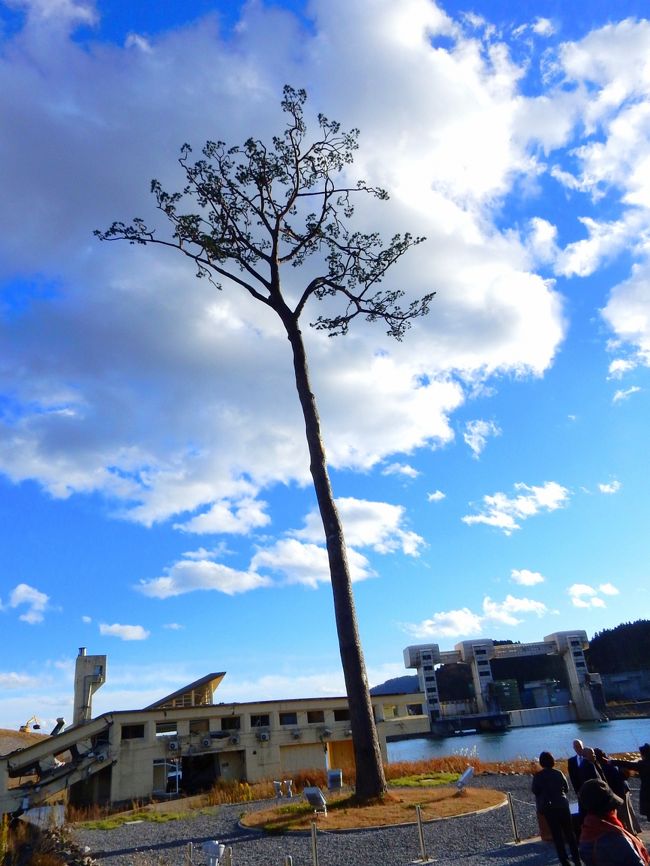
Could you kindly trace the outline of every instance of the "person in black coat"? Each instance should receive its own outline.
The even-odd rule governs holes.
[[[558,857],[562,866],[571,866],[567,851],[567,844],[575,866],[580,866],[581,862],[576,837],[574,833],[568,798],[568,783],[563,773],[555,767],[555,760],[550,752],[544,751],[539,755],[539,762],[542,769],[533,775],[532,791],[536,799],[537,811],[545,818],[552,836]]]
[[[627,831],[635,835],[639,835],[641,828],[632,804],[629,785],[623,769],[615,764],[602,750],[595,748],[596,762],[612,792],[623,801],[616,808],[617,816]]]

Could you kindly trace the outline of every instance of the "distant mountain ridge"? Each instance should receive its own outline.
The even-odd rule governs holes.
[[[418,675],[403,675],[403,676],[390,679],[370,689],[370,695],[397,694],[402,694],[415,693],[420,691],[418,679]]]

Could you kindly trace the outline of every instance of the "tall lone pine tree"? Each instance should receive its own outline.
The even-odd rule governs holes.
[[[382,320],[393,338],[401,339],[411,320],[427,313],[432,293],[402,309],[399,303],[404,291],[380,287],[386,272],[408,249],[424,240],[406,233],[384,243],[377,233],[366,234],[350,229],[354,196],[364,193],[385,201],[387,193],[360,180],[354,187],[336,183],[344,168],[353,162],[359,131],[341,132],[340,124],[318,114],[318,135],[309,139],[304,114],[307,93],[285,85],[281,105],[287,117],[286,129],[268,145],[251,137],[241,146],[229,148],[222,142],[206,142],[201,160],[191,161],[192,148],[185,143],[178,158],[187,182],[182,192],[167,193],[155,179],[150,186],[160,211],[167,217],[174,231],[166,238],[160,237],[139,217],[129,225],[117,221],[107,230],[94,232],[102,240],[126,240],[135,244],[155,244],[175,249],[195,262],[198,277],[208,277],[219,290],[223,279],[231,289],[240,288],[280,317],[292,350],[295,382],[304,418],[312,478],[325,533],[339,645],[349,705],[356,770],[356,795],[361,801],[382,795],[386,786],[357,623],[344,535],[331,487],[316,400],[311,385],[300,320],[309,299],[327,300],[327,315],[320,315],[311,325],[333,336],[345,334],[352,320],[361,315],[369,321]],[[310,277],[298,297],[288,297],[282,281],[284,267],[300,268],[309,258],[311,275],[317,262],[320,275]],[[339,312],[332,302],[340,299]]]

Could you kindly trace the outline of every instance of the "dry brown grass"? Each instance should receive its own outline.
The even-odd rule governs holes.
[[[370,804],[358,805],[350,795],[328,796],[328,814],[317,813],[316,818],[319,828],[323,830],[339,830],[416,823],[416,805],[420,805],[423,821],[452,817],[504,804],[505,798],[504,793],[486,789],[466,789],[460,792],[454,787],[426,789],[391,789],[386,796]],[[309,829],[315,814],[309,805],[302,802],[246,813],[241,820],[244,826],[277,833]]]

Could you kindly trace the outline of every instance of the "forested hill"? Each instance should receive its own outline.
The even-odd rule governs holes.
[[[591,640],[589,648],[586,654],[589,669],[602,674],[606,674],[645,669],[650,671],[650,620],[640,620],[621,624],[611,629],[606,629],[595,634]]]

